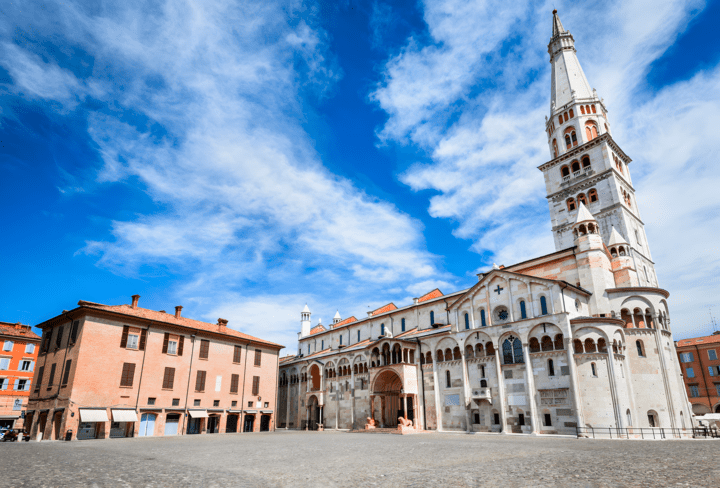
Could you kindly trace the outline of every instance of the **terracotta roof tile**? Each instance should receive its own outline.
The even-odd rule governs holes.
[[[393,302],[390,303],[371,312],[370,315],[373,316],[388,312],[394,310],[398,309],[397,308]]]
[[[443,296],[443,293],[437,288],[424,295],[418,299],[418,302],[422,302],[436,298]]]
[[[5,322],[0,322],[0,334],[3,335],[17,337],[29,340],[33,340],[37,341],[41,339],[37,334],[32,331],[31,326],[22,324],[13,324]]]
[[[677,341],[678,347],[687,346],[691,346],[707,344],[716,343],[720,343],[720,334],[715,334],[717,335],[713,335],[695,338],[685,339]]]
[[[284,346],[246,334],[228,327],[209,323],[183,317],[177,318],[175,315],[143,308],[139,307],[133,309],[130,305],[125,304],[121,305],[106,305],[80,300],[77,305],[85,308],[94,309],[102,311],[112,312],[128,316],[140,318],[168,324],[183,327],[225,335],[275,347],[284,348]]]
[[[324,331],[326,330],[324,326],[322,324],[318,324],[310,330],[310,334],[313,334]]]
[[[332,325],[332,328],[336,328],[346,324],[352,323],[357,321],[356,317],[352,316],[350,317],[345,319],[337,323]]]

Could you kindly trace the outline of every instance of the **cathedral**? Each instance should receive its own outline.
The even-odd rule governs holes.
[[[539,167],[545,179],[556,252],[508,266],[498,266],[478,275],[478,282],[468,289],[444,295],[438,288],[399,308],[392,302],[360,318],[335,316],[331,324],[312,326],[309,307],[302,310],[297,354],[280,360],[277,426],[288,429],[385,429],[544,434],[576,434],[576,427],[691,428],[691,415],[670,328],[667,291],[659,287],[629,170],[630,160],[613,138],[605,102],[589,84],[577,58],[574,40],[553,10],[552,35],[548,47],[552,72],[550,114],[545,123],[551,159]]]

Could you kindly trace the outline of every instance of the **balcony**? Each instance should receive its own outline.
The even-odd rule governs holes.
[[[476,388],[472,389],[471,396],[472,400],[479,404],[481,400],[486,400],[492,404],[492,395],[490,387],[482,387],[480,388]]]

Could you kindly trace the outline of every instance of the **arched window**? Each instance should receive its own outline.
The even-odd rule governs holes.
[[[380,330],[380,335],[383,336],[385,335],[385,328],[384,323],[381,323]]]
[[[554,343],[554,349],[557,350],[564,350],[564,341],[563,334],[558,334],[555,336]]]
[[[592,105],[591,106],[591,110],[594,115],[596,112],[596,108],[594,104]]]
[[[486,325],[485,310],[483,309],[480,310],[481,319],[481,323],[482,327],[485,327]]]
[[[586,207],[588,203],[585,195],[581,193],[582,194],[579,194],[577,198],[578,202],[584,204]]]
[[[568,177],[570,174],[570,170],[568,166],[566,165],[561,168],[561,176],[564,177]]]
[[[574,113],[573,109],[570,109],[569,112],[569,116],[570,118],[574,118]]]
[[[588,197],[590,202],[597,202],[598,200],[598,195],[596,190],[595,189],[591,189],[588,193]]]
[[[580,107],[581,115],[584,115],[585,113],[585,111],[584,106],[581,105]]]
[[[436,352],[436,358],[437,362],[442,362],[444,361],[444,357],[443,352],[440,348]]]
[[[585,125],[587,139],[590,141],[597,137],[598,137],[598,131],[596,123],[593,121],[587,121]]]
[[[552,359],[549,359],[548,362],[548,375],[551,376],[555,376],[554,363]]]
[[[435,322],[434,315],[434,311],[430,311],[430,325],[433,325]]]
[[[482,343],[478,343],[475,347],[475,354],[477,357],[481,357],[484,356],[483,348],[483,344]]]
[[[578,339],[575,339],[573,342],[573,348],[575,353],[583,353],[583,350],[582,341]]]
[[[631,413],[629,409],[627,409],[626,412],[627,422],[628,426],[632,426],[632,417]]]
[[[495,355],[495,351],[494,346],[492,342],[487,342],[485,346],[486,354],[486,355],[490,356]]]
[[[607,346],[606,342],[604,338],[599,338],[597,344],[598,352],[605,353],[607,353]]]
[[[360,330],[358,330],[357,333],[357,341],[360,342]]]
[[[584,343],[585,348],[585,352],[595,352],[596,350],[595,343],[593,339],[589,338],[585,340],[585,345]]]
[[[483,379],[483,380],[480,381],[480,385],[482,388],[486,388],[487,386],[487,381]]]
[[[529,339],[529,349],[531,353],[540,352],[540,344],[537,338],[533,337]]]
[[[509,336],[503,343],[503,350],[504,364],[524,363],[524,359],[523,354],[521,341],[513,336]]]
[[[591,167],[591,164],[590,159],[588,156],[584,156],[581,161],[582,161],[582,165],[583,169]]]
[[[444,356],[446,361],[450,361],[453,359],[453,355],[452,351],[448,348],[446,348],[444,352]]]
[[[553,344],[552,339],[548,336],[543,336],[541,342],[542,351],[552,351],[553,349]]]
[[[547,304],[545,296],[540,296],[541,314],[542,315],[548,315]]]
[[[580,171],[581,167],[579,161],[576,160],[571,163],[571,168],[573,172],[575,172]]]
[[[401,331],[404,332],[405,332],[406,329],[404,328],[406,327],[405,318],[402,318],[401,321]]]
[[[571,126],[566,129],[564,135],[567,148],[569,149],[573,147],[577,146],[577,138],[576,133],[574,127]]]
[[[637,352],[639,357],[645,357],[644,346],[643,342],[641,340],[637,340],[636,343]]]
[[[341,345],[342,347],[343,343],[343,337],[342,334],[339,338],[339,345]]]
[[[593,377],[597,377],[597,372],[596,365],[593,361],[593,363],[591,363],[591,372]]]
[[[456,346],[453,350],[453,359],[455,360],[459,360],[461,359],[461,355],[460,348]]]
[[[562,124],[563,122],[563,115],[561,114],[558,116],[559,124]]]
[[[576,209],[576,204],[574,198],[570,198],[566,201],[567,205],[568,211],[572,211]]]
[[[567,122],[569,118],[568,119],[568,114],[566,111],[563,115],[565,123],[566,122]]]
[[[452,387],[451,378],[449,370],[447,370],[446,373],[446,386],[447,388],[451,388]]]
[[[556,159],[558,155],[558,151],[557,140],[555,139],[554,138],[552,143],[554,156]]]
[[[464,315],[465,323],[465,329],[470,329],[469,313],[468,315],[467,311]]]
[[[526,319],[527,317],[525,302],[522,299],[520,302],[520,305],[521,319]]]
[[[465,354],[467,358],[471,358],[474,357],[474,349],[472,345],[470,344],[469,344],[465,346]]]

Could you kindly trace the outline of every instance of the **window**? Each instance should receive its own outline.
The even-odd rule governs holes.
[[[201,400],[199,399],[194,399],[193,403],[195,407],[196,406],[201,406]]]
[[[708,366],[709,376],[715,376],[715,367],[712,366]]]
[[[575,110],[571,109],[569,111],[569,118],[574,118],[574,111]]]
[[[20,362],[20,366],[19,371],[33,371],[33,363],[35,363],[31,360],[23,360]]]
[[[234,347],[233,363],[241,363],[241,356],[242,346],[236,345]]]
[[[593,363],[591,363],[591,372],[593,377],[597,377],[597,372],[596,365],[593,361]]]
[[[178,354],[177,353],[177,349],[178,341],[175,339],[170,339],[168,342],[167,354],[174,355]]]
[[[149,397],[147,401],[147,405],[155,405],[156,403],[156,398],[154,397]]]
[[[648,412],[648,422],[650,427],[656,427],[656,422],[655,415],[652,413]]]
[[[37,381],[35,385],[35,392],[39,392],[42,382],[44,371],[44,366],[41,366],[38,371],[37,380]]]
[[[6,378],[0,378],[0,390],[6,390],[8,385],[8,379]]]
[[[446,373],[446,388],[450,388],[452,387],[451,378],[449,370],[447,370]]]
[[[254,364],[256,366],[261,366],[261,355],[262,353],[260,349],[255,349],[255,353]]]
[[[321,351],[324,350],[324,340],[321,340]]]
[[[496,319],[501,322],[506,321],[509,319],[509,311],[504,307],[497,307],[495,315],[496,315]]]
[[[577,198],[578,202],[581,203],[586,206],[588,205],[587,199],[585,195],[581,193]]]
[[[77,335],[79,324],[79,320],[78,322],[77,320],[73,322],[71,327],[69,340],[71,344],[75,344],[77,339]]]
[[[556,159],[558,155],[558,151],[557,140],[555,139],[553,139],[552,146],[553,144],[553,154]]]
[[[636,343],[637,352],[639,357],[645,357],[644,348],[644,346],[641,340],[637,340]]]
[[[213,402],[213,406],[216,407],[220,406],[219,405],[219,400],[214,400]]]
[[[252,401],[249,401],[248,404],[248,408],[253,408],[253,406],[254,406]]]
[[[493,423],[494,425],[498,425],[500,424],[500,420],[499,413],[493,413]]]
[[[357,341],[360,342],[360,330],[358,330],[357,333]]]
[[[568,199],[567,199],[566,203],[568,211],[574,211],[576,208],[575,198],[570,198]]]
[[[13,341],[9,341],[9,340],[4,342],[3,351],[12,351],[14,345]]]
[[[165,389],[173,389],[174,381],[175,368],[166,367],[164,371],[163,381],[162,388]]]
[[[468,315],[467,311],[464,315],[465,323],[465,329],[470,329],[469,313]]]
[[[430,311],[430,325],[434,325],[435,324],[434,311]]]
[[[57,335],[56,336],[56,348],[60,348],[61,347],[62,339],[64,331],[64,326],[59,326]]]
[[[180,399],[179,398],[176,398],[172,399],[172,406],[179,406]]]
[[[380,335],[383,336],[385,335],[385,327],[384,323],[381,323],[380,328]],[[342,335],[340,340],[342,341]],[[341,344],[343,343],[341,342],[340,342]]]
[[[549,359],[548,362],[548,375],[551,376],[555,376],[555,374],[554,363],[552,359]]]
[[[590,141],[597,137],[598,135],[597,125],[592,121],[588,121],[585,125],[587,139]]]
[[[121,387],[132,387],[134,378],[135,367],[135,363],[123,363],[123,367],[122,372],[120,384]]]
[[[233,407],[237,407],[237,402],[238,401],[234,400],[231,402],[231,406]]]
[[[339,337],[339,345],[342,346],[343,344],[343,337],[341,334]],[[384,326],[383,324],[383,328],[384,330]]]
[[[51,390],[53,385],[55,373],[56,371],[56,364],[52,364],[49,377],[47,390]]]
[[[197,370],[195,390],[197,392],[204,392],[205,390],[206,375],[206,371]]]
[[[264,408],[269,408],[269,402],[264,402]]]
[[[551,415],[547,413],[545,413],[544,416],[544,426],[548,427],[552,426]]]
[[[199,354],[199,358],[202,359],[208,359],[209,355],[209,340],[202,339],[201,341]]]
[[[138,349],[139,341],[139,335],[137,334],[129,333],[128,335],[126,348],[131,349]]]
[[[239,389],[239,375],[237,374],[232,374],[231,376],[230,389],[230,393],[234,393],[237,394]]]
[[[72,363],[71,359],[67,360],[65,366],[62,380],[61,384],[61,388],[67,386],[69,378]]]
[[[686,376],[689,378],[693,378],[695,377],[694,373],[694,369],[691,367],[687,367],[686,370]]]
[[[0,358],[0,370],[8,370],[9,368],[10,358]]]
[[[708,350],[708,359],[713,361],[716,360],[717,360],[717,355],[716,350],[712,349],[713,350]]]
[[[684,363],[688,363],[693,361],[694,357],[692,352],[687,352],[685,353],[681,353],[680,356],[680,361]]]
[[[522,299],[520,302],[520,305],[521,319],[525,319],[527,318],[526,307],[525,303]]]
[[[696,383],[695,385],[689,385],[690,389],[690,397],[691,397],[695,398],[700,396],[699,387]]]
[[[522,349],[522,345],[520,340],[511,335],[511,336],[504,341],[502,348],[503,350],[504,364],[524,363],[523,353]]]
[[[518,423],[520,426],[524,426],[525,424],[525,418],[523,413],[519,413],[518,416]]]
[[[406,324],[405,320],[407,319],[403,318],[401,320],[401,331],[404,332],[405,332],[406,328]]]
[[[253,376],[252,393],[253,396],[257,396],[259,393],[259,387],[260,377],[258,376]]]
[[[548,313],[546,297],[544,296],[540,296],[541,314],[542,315],[547,315]]]
[[[481,377],[483,378],[487,377],[485,375],[485,367],[483,364],[481,367]]]
[[[25,391],[29,389],[30,383],[27,379],[17,379],[15,383],[15,388],[13,388],[17,391]]]
[[[480,310],[481,320],[481,326],[484,327],[486,326],[485,310],[483,309]]]
[[[627,409],[626,412],[627,422],[628,426],[632,426],[632,417],[631,413],[629,409]]]
[[[568,405],[568,391],[567,387],[562,389],[539,390],[541,402],[539,403],[543,406]]]
[[[29,343],[27,344],[26,345],[25,352],[26,354],[30,354],[34,353],[35,349],[35,345],[30,343]]]
[[[714,385],[716,389],[716,392],[717,396],[720,396],[720,383],[715,383]]]

